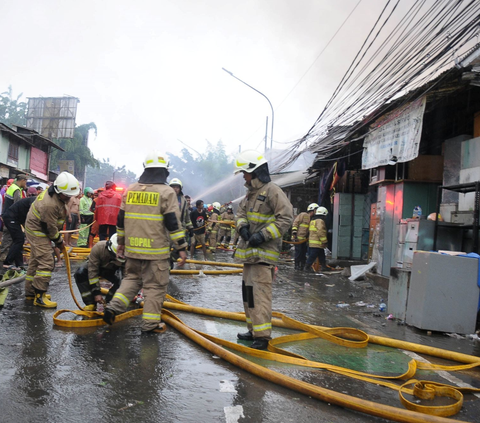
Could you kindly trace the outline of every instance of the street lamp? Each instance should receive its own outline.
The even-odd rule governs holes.
[[[224,71],[234,78],[238,80],[264,97],[268,102],[271,108],[272,117],[271,126],[271,149],[273,149],[273,137],[274,117],[274,110],[272,104],[266,95],[261,92],[250,85],[244,81],[237,77],[231,72],[222,67],[223,72]]]

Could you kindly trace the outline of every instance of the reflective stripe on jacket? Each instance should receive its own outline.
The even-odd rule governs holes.
[[[309,213],[305,212],[301,212],[295,219],[293,224],[292,231],[296,231],[297,233],[297,237],[299,240],[303,240],[307,238],[308,238],[309,231],[310,217]]]
[[[222,221],[231,221],[233,222],[235,218],[235,216],[232,211],[232,213],[225,212],[221,214],[220,219]],[[220,224],[220,229],[224,229],[227,230],[231,228],[231,225],[223,223]]]
[[[235,260],[239,262],[245,262],[250,263],[263,262],[273,264],[278,261],[282,244],[282,237],[288,230],[292,224],[293,218],[293,207],[283,191],[278,186],[271,182],[264,184],[256,178],[251,180],[251,185],[246,184],[248,192],[244,199],[240,203],[237,214],[236,223],[238,233],[242,227],[248,225],[250,233],[261,232],[266,241],[256,247],[250,247],[247,241],[240,237],[240,240],[235,255]]]
[[[125,212],[124,219],[124,227],[117,227],[118,245],[125,245],[125,257],[147,260],[167,260],[170,256],[170,239],[174,244],[175,248],[180,249],[188,246],[184,241],[185,233],[180,220],[180,212],[176,195],[173,189],[165,184],[142,184],[137,182],[129,186],[128,190],[124,193],[121,208]],[[178,229],[172,232],[167,231],[164,220],[164,214],[174,213],[177,221]]]
[[[328,244],[327,235],[327,230],[325,222],[320,218],[315,218],[310,222],[309,233],[309,248],[326,248]]]
[[[66,205],[61,200],[58,194],[54,193],[50,196],[50,189],[43,191],[37,196],[28,213],[25,225],[25,231],[34,236],[41,237],[47,237],[51,240],[57,243],[62,239],[59,232],[63,227],[67,213]]]

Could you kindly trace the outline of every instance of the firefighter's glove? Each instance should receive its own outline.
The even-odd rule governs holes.
[[[292,240],[296,242],[297,240],[297,232],[292,232]]]
[[[257,232],[252,235],[251,236],[249,240],[249,245],[252,247],[254,247],[258,246],[264,242],[265,242],[265,238],[263,234],[261,232]]]
[[[247,241],[251,238],[251,234],[250,234],[248,226],[244,226],[240,228],[239,233],[243,240]]]

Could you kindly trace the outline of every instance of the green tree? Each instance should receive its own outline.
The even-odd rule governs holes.
[[[208,143],[204,153],[195,158],[187,148],[182,149],[180,157],[169,152],[168,155],[170,162],[170,174],[169,181],[173,178],[179,178],[183,184],[183,193],[191,196],[193,200],[202,199],[207,203],[211,203],[217,201],[223,204],[233,200],[242,195],[245,191],[243,185],[243,178],[233,176],[233,158],[229,158],[225,150],[225,146],[221,140],[215,145]]]
[[[14,99],[12,86],[10,85],[7,91],[0,94],[0,122],[5,124],[9,126],[13,125],[26,126],[26,110],[27,104],[19,99],[23,96],[23,92]]]
[[[74,173],[78,180],[83,180],[86,166],[94,167],[98,167],[99,163],[97,159],[95,159],[91,151],[86,144],[88,139],[88,135],[91,130],[95,130],[95,136],[97,133],[97,128],[94,122],[88,124],[84,124],[76,127],[74,133],[74,138],[70,139],[56,139],[55,142],[66,151],[52,149],[50,164],[50,170],[59,171],[59,160],[73,160],[75,163],[75,169]]]

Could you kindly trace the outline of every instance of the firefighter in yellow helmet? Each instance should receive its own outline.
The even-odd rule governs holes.
[[[124,312],[142,287],[145,298],[141,326],[142,332],[163,332],[167,328],[161,320],[161,310],[166,295],[169,279],[170,240],[179,252],[181,266],[186,260],[186,248],[185,233],[180,220],[180,214],[176,192],[165,183],[168,176],[168,162],[164,155],[158,152],[149,153],[144,162],[144,170],[137,183],[131,184],[124,193],[120,210],[117,220],[117,257],[122,258],[126,257],[125,277],[104,312],[103,319],[107,324],[113,324],[116,315]]]
[[[312,266],[318,257],[321,266],[320,271],[327,271],[329,270],[326,264],[326,259],[324,250],[328,245],[326,221],[324,220],[328,214],[328,210],[324,207],[318,207],[310,223],[309,230],[309,252],[305,270],[308,272],[314,272]]]
[[[34,298],[34,306],[49,308],[55,308],[58,304],[50,300],[50,295],[46,294],[54,267],[54,259],[52,253],[52,242],[61,250],[64,245],[62,236],[59,232],[63,227],[67,213],[66,205],[71,197],[77,196],[80,191],[79,182],[73,175],[67,172],[62,172],[48,189],[41,192],[31,206],[25,224],[25,231],[26,237],[31,246],[31,255],[29,261],[25,284],[25,294],[27,299]]]
[[[276,262],[279,258],[282,245],[282,237],[291,227],[293,219],[293,207],[281,188],[271,182],[267,161],[262,154],[254,150],[247,150],[242,152],[236,157],[234,174],[242,172],[246,182],[247,194],[241,201],[237,210],[236,227],[241,238],[235,256],[235,260],[244,264],[242,287],[242,294],[247,323],[248,333],[238,333],[237,337],[242,340],[252,340],[251,348],[260,349],[267,349],[272,329],[271,319],[272,309],[272,284]]]
[[[299,243],[295,245],[295,270],[303,270],[306,262],[306,257],[308,246],[309,226],[311,219],[314,215],[316,210],[319,206],[315,203],[311,203],[307,208],[307,212],[302,212],[295,218],[292,229],[292,241]]]

